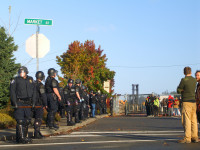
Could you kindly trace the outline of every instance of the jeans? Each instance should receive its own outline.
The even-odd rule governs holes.
[[[92,117],[95,117],[95,108],[96,104],[91,104],[92,106]]]
[[[178,108],[174,108],[175,116],[178,116],[179,114],[179,112]]]

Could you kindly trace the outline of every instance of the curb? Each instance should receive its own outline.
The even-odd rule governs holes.
[[[41,128],[41,133],[46,137],[54,136],[57,135],[68,134],[74,131],[75,130],[77,130],[94,122],[98,120],[109,116],[109,114],[104,114],[106,115],[96,116],[96,118],[89,118],[81,123],[79,123],[74,126],[69,126],[65,125],[60,126],[59,130],[55,131],[56,130],[50,130],[47,128]],[[14,132],[12,135],[1,135],[0,137],[0,141],[12,141],[16,139],[16,136]],[[29,131],[29,137],[32,137],[33,136],[33,132],[34,132],[33,128],[31,127]]]

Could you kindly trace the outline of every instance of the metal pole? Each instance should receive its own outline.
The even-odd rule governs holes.
[[[10,35],[10,24],[11,12],[11,6],[9,6],[9,37]]]
[[[36,52],[37,66],[37,71],[39,71],[39,62],[38,49],[38,39],[39,29],[39,25],[37,25],[36,36]]]
[[[132,84],[132,104],[134,104],[135,99],[134,94],[135,96],[135,86],[136,85]]]

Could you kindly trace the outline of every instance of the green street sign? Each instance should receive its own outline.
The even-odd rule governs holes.
[[[47,25],[51,26],[53,24],[53,20],[49,20],[39,19],[25,19],[24,23],[26,24],[33,25]]]

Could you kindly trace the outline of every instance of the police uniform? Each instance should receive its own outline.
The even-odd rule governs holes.
[[[106,102],[107,96],[106,94],[103,94],[103,113],[106,114],[107,114],[107,106]]]
[[[65,117],[65,113],[64,102],[64,97],[63,88],[61,87],[59,87],[59,92],[61,96],[61,101],[58,101],[58,111],[62,119],[63,118]]]
[[[26,77],[24,78],[19,76],[14,78],[11,82],[10,87],[11,104],[15,107],[14,114],[14,116],[17,122],[16,129],[16,142],[19,143],[30,143],[31,141],[31,139],[27,137],[28,135],[28,125],[30,124],[32,116],[31,106],[35,107],[34,106],[36,101],[36,88],[32,77],[26,75]],[[25,68],[26,69],[26,74],[28,74],[27,68],[24,67],[24,68],[19,68],[22,70]],[[30,108],[23,108],[21,107],[26,107],[28,106]]]
[[[101,98],[100,94],[97,93],[96,96],[96,114],[98,114],[97,111],[99,110],[99,115],[103,114],[102,113],[101,108]]]
[[[77,85],[75,86],[76,92],[78,92],[80,96],[80,101],[77,96],[77,98],[78,104],[75,109],[75,112],[78,112],[79,116],[79,119],[75,121],[77,122],[75,123],[79,123],[81,119],[82,121],[84,117],[83,114],[83,107],[81,106],[83,106],[81,101],[82,99],[82,90],[80,86]]]
[[[74,121],[73,123],[72,119],[73,113],[75,117],[75,120],[80,120],[77,118],[79,118],[77,110],[76,112],[76,107],[78,104],[78,102],[76,98],[76,90],[74,86],[66,86],[63,91],[64,91],[64,97],[66,106],[67,116],[67,125],[70,126],[74,125]]]
[[[47,96],[48,112],[47,119],[47,127],[48,125],[50,129],[55,128],[59,128],[55,125],[57,124],[54,124],[55,118],[56,113],[58,109],[58,99],[56,95],[53,90],[53,88],[57,88],[58,90],[58,82],[55,78],[48,76],[45,83],[45,87]]]
[[[39,81],[37,80],[35,84],[36,84],[36,93],[37,97],[36,104],[37,108],[34,108],[34,116],[35,120],[34,125],[34,138],[41,138],[43,137],[40,131],[40,127],[42,123],[43,113],[43,107],[46,107],[47,105],[47,97],[45,92],[45,88],[43,84]]]
[[[83,111],[84,115],[84,118],[87,119],[88,118],[89,110],[89,106],[88,108],[89,104],[89,94],[85,91],[83,91],[83,96],[82,94],[84,101],[83,100],[83,105],[84,113]]]
[[[112,117],[113,115],[113,98],[111,96],[110,103],[110,111]]]

